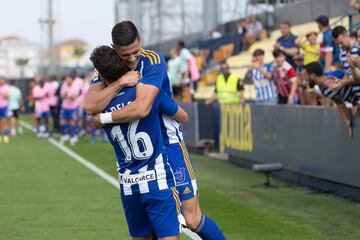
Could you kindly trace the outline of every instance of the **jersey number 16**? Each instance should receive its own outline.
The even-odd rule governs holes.
[[[151,140],[149,136],[146,132],[136,132],[138,124],[139,124],[139,120],[129,124],[127,135],[128,143],[126,140],[120,126],[118,125],[113,127],[111,131],[111,135],[113,140],[118,142],[119,145],[125,156],[125,162],[131,162],[133,156],[137,160],[143,160],[147,159],[152,156],[153,152],[153,146]],[[140,145],[142,146],[142,150],[140,149]]]

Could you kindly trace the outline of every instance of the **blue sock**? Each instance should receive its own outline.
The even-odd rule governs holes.
[[[7,128],[6,127],[3,131],[3,136],[9,136],[9,132]]]
[[[202,239],[207,240],[224,240],[226,239],[222,232],[215,222],[210,218],[203,214],[202,217],[202,218],[197,228],[194,230]]]
[[[77,131],[77,126],[76,125],[74,126],[70,126],[70,137],[72,137],[76,135]]]
[[[67,124],[62,125],[60,126],[61,134],[64,135],[68,134],[69,125]]]

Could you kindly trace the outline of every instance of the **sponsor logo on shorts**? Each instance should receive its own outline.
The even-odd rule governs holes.
[[[120,174],[119,177],[119,182],[122,184],[136,184],[143,183],[151,181],[156,180],[156,175],[154,170],[150,170],[152,171],[147,171],[143,173],[133,174],[127,175],[129,174]]]

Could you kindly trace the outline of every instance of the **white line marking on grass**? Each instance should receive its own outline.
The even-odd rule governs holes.
[[[48,143],[49,142],[63,152],[74,159],[75,160],[80,163],[93,172],[112,185],[118,189],[119,189],[119,185],[118,180],[101,169],[76,153],[69,148],[63,145],[58,141],[51,137],[48,139]],[[186,228],[182,228],[182,232],[191,239],[194,240],[201,240],[201,239],[198,235]],[[21,125],[25,128],[32,132],[35,132],[32,125],[23,121],[21,121]]]
[[[75,160],[83,165],[90,170],[95,173],[106,181],[108,182],[115,187],[119,189],[119,185],[118,180],[101,169],[92,163],[82,157],[76,153],[53,138],[50,137],[48,140],[50,143],[66,154],[71,157]],[[22,121],[21,124],[23,127],[33,132],[34,132],[32,125]]]

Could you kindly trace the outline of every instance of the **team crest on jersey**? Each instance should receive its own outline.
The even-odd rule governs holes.
[[[185,181],[185,168],[177,168],[177,169],[174,174],[176,179],[177,183],[181,183]]]

